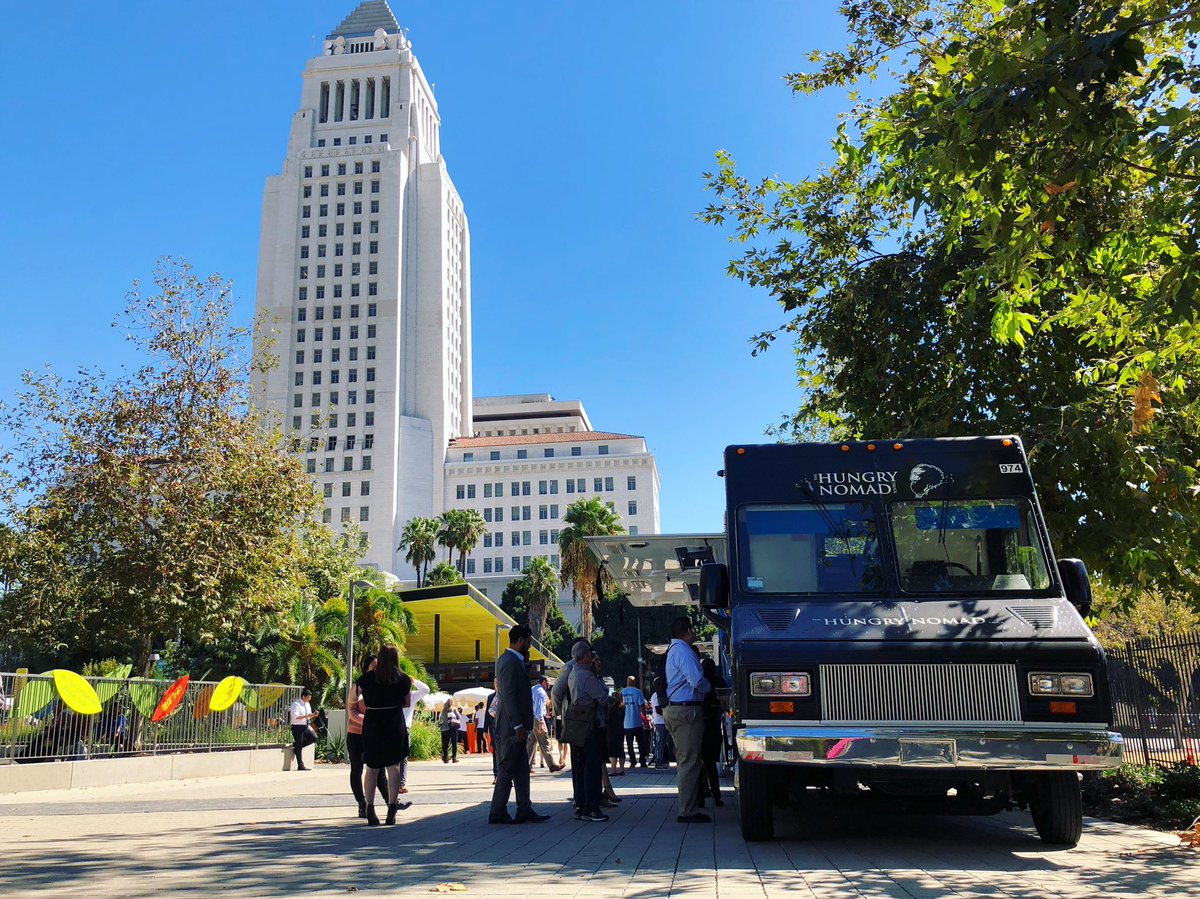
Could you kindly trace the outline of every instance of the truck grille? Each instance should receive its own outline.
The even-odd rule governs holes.
[[[916,664],[832,664],[820,666],[820,694],[822,719],[831,722],[950,722],[967,724],[1012,723],[1021,721],[1016,666],[1003,664]]]

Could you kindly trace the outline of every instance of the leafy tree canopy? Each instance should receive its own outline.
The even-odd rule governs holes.
[[[1200,73],[1195,54],[1200,15],[1195,5],[1161,0],[848,0],[841,7],[851,39],[846,49],[811,53],[809,71],[787,76],[797,95],[846,88],[853,100],[832,141],[833,161],[816,175],[797,182],[746,179],[725,151],[708,179],[715,200],[701,215],[751,247],[729,263],[730,274],[769,291],[787,315],[779,328],[753,338],[756,353],[782,336],[794,342],[803,405],[775,430],[782,435],[842,438],[1020,433],[1026,441],[1059,550],[1082,558],[1109,583],[1155,589],[1165,596],[1199,598],[1200,554],[1196,511],[1198,452],[1200,169]]]
[[[0,431],[7,435],[0,502],[16,546],[9,554],[9,588],[0,602],[0,609],[13,642],[70,657],[134,654],[142,671],[157,643],[180,636],[195,643],[218,641],[226,634],[249,632],[296,600],[303,582],[304,535],[321,503],[300,461],[283,450],[282,433],[250,403],[251,378],[274,362],[266,353],[251,354],[249,329],[231,326],[232,286],[218,276],[198,277],[185,262],[163,260],[148,296],[136,284],[117,323],[145,358],[142,367],[113,378],[87,369],[70,382],[50,372],[28,373],[15,403],[0,410]]]

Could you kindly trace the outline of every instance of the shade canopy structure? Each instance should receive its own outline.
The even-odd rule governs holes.
[[[457,584],[447,586],[400,590],[399,596],[416,621],[419,630],[406,641],[406,655],[424,664],[441,686],[465,679],[487,684],[492,680],[495,660],[508,646],[507,631],[518,623],[497,605],[469,584]],[[536,669],[557,671],[564,664],[536,641],[531,648],[529,660]]]
[[[584,538],[591,552],[634,606],[696,605],[700,566],[707,562],[727,563],[726,536],[719,534],[630,536],[631,535],[597,536]]]
[[[442,692],[429,693],[419,701],[418,705],[424,708],[432,710],[439,710],[443,707],[446,700],[452,698],[449,694]]]

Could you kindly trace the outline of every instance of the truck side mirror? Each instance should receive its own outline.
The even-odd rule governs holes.
[[[1088,573],[1084,564],[1080,559],[1058,559],[1058,569],[1064,588],[1066,597],[1082,616],[1086,617],[1091,613],[1093,602],[1092,592]]]
[[[700,565],[698,596],[699,605],[703,608],[727,608],[729,601],[729,576],[728,567],[721,563],[711,562]]]

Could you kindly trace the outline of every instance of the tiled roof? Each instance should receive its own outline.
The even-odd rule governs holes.
[[[485,437],[468,437],[452,439],[449,444],[450,447],[461,449],[526,444],[591,442],[605,440],[634,439],[642,439],[641,436],[607,432],[589,431],[579,431],[566,433],[554,433]]]
[[[399,33],[401,29],[386,0],[365,0],[356,9],[331,32],[326,36],[330,41],[338,36],[351,37],[374,34],[377,29],[382,28],[389,33]]]

